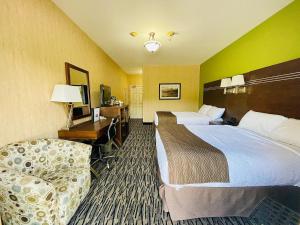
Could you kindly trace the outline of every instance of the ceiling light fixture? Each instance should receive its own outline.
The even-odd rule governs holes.
[[[148,41],[144,43],[144,47],[150,52],[153,53],[157,51],[160,47],[161,46],[160,42],[156,41],[154,38],[155,33],[154,32],[150,32],[149,35],[149,39]]]

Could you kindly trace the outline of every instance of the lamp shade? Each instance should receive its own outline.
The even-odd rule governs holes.
[[[225,78],[221,80],[221,84],[220,87],[227,88],[225,87],[230,87],[232,82],[231,83],[231,78]]]
[[[232,77],[232,81],[231,85],[234,86],[238,86],[245,85],[244,76],[242,75],[237,75]]]
[[[51,101],[56,102],[62,102],[66,103],[73,102],[82,102],[82,97],[80,91],[80,86],[74,86],[68,85],[56,84],[54,88],[51,99]]]

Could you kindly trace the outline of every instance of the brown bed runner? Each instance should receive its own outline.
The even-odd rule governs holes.
[[[169,111],[157,111],[158,121],[159,124],[177,124],[177,120],[176,116]]]
[[[193,134],[183,125],[175,125],[170,124],[166,125],[158,125],[158,130],[166,152],[168,160],[169,178],[169,184],[185,184],[198,183],[221,182],[229,182],[229,173],[227,160],[223,152],[212,146]]]

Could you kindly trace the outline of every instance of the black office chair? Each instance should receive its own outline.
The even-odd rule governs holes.
[[[111,122],[107,131],[106,135],[98,140],[94,143],[93,142],[93,147],[97,148],[97,149],[99,153],[99,158],[95,161],[93,162],[92,166],[98,162],[102,162],[106,163],[107,170],[108,169],[110,169],[110,165],[109,160],[111,159],[115,159],[116,162],[118,158],[116,151],[113,151],[113,147],[114,145],[118,151],[119,149],[119,148],[117,144],[115,143],[114,138],[116,135],[116,126],[119,121],[118,118],[113,118]]]

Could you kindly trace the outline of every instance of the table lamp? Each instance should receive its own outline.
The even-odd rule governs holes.
[[[80,91],[80,87],[76,86],[66,85],[61,84],[57,84],[54,88],[51,99],[52,102],[60,102],[67,103],[68,109],[69,109],[67,122],[66,124],[66,128],[63,128],[69,130],[72,125],[73,105],[74,102],[82,102],[82,97]]]

